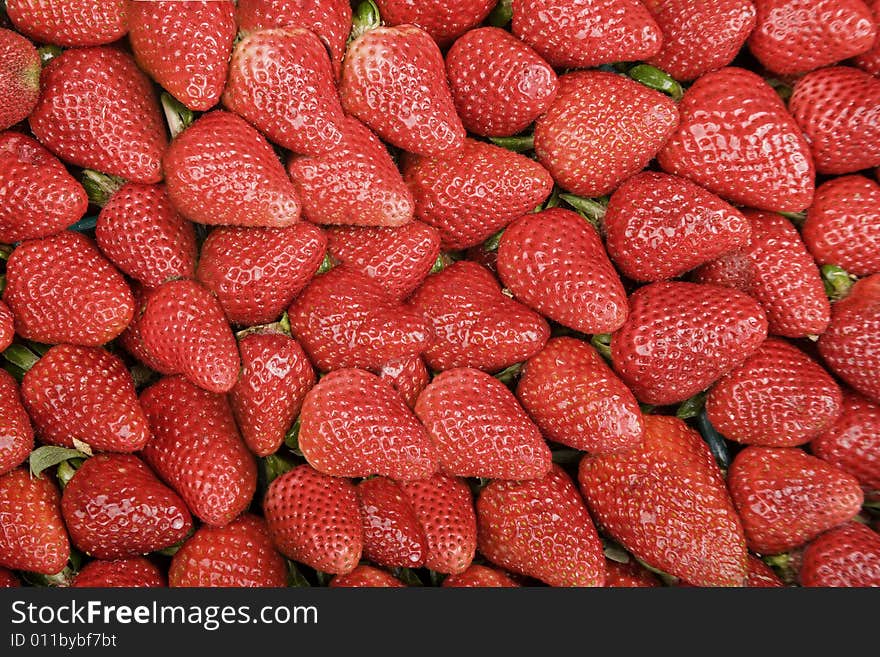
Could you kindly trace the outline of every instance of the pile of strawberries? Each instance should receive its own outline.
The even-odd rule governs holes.
[[[6,0],[0,50],[0,246],[4,287],[0,320],[0,585],[169,586],[879,586],[880,578],[880,273],[880,0],[376,0],[353,6],[346,0]]]

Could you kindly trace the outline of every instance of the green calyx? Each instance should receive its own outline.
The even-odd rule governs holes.
[[[291,328],[288,314],[285,311],[279,321],[261,325],[257,325],[246,328],[236,332],[235,335],[239,341],[252,334],[270,334],[274,333],[289,336],[291,335]]]
[[[534,135],[527,135],[525,136],[501,137],[491,137],[490,140],[495,145],[514,152],[521,153],[533,150],[534,146]]]
[[[774,78],[769,78],[765,80],[774,90],[782,100],[787,102],[793,92],[793,88],[789,85],[781,80]]]
[[[603,199],[593,199],[581,197],[566,193],[560,193],[559,198],[580,214],[599,231],[601,232],[602,224],[607,208],[607,200]]]
[[[373,0],[366,0],[358,5],[354,12],[352,19],[352,27],[348,41],[349,44],[354,41],[370,30],[380,27],[381,23],[381,16],[378,7]]]
[[[316,273],[319,274],[323,274],[329,271],[335,267],[339,263],[328,251],[325,255]]]
[[[3,359],[9,363],[26,372],[39,360],[40,356],[26,346],[18,343],[14,343],[9,346],[2,354]]]
[[[195,117],[193,111],[187,108],[179,101],[167,92],[162,92],[161,97],[161,103],[171,137],[173,139],[191,125]]]
[[[706,399],[706,392],[702,392],[682,402],[676,412],[676,416],[680,419],[684,420],[697,417],[704,408]]]
[[[495,234],[490,237],[483,243],[482,248],[484,252],[489,253],[497,251],[504,233],[504,228]]]
[[[836,265],[823,265],[820,270],[826,294],[830,300],[835,301],[845,298],[849,293],[857,278],[844,270],[843,268]]]
[[[62,54],[63,50],[61,47],[54,45],[44,45],[37,49],[41,64],[44,67],[55,58]]]
[[[680,100],[684,94],[683,89],[679,82],[667,73],[656,67],[645,64],[638,64],[628,69],[627,76],[636,81],[650,88],[666,94],[670,96],[676,101]]]
[[[57,476],[63,487],[75,473],[77,469],[85,459],[91,455],[83,450],[57,446],[47,445],[38,448],[31,452],[29,459],[29,467],[31,475],[37,477],[45,470],[54,466],[58,466]]]
[[[82,184],[86,191],[89,202],[102,208],[116,192],[124,185],[126,181],[120,177],[88,169],[82,171]]]
[[[696,415],[696,427],[703,439],[707,444],[712,454],[720,468],[725,472],[729,468],[731,461],[730,453],[727,444],[726,440],[714,427],[709,420],[704,406]]]
[[[489,15],[488,20],[489,25],[496,27],[505,27],[512,19],[513,13],[512,4],[512,0],[499,0],[499,1]]]
[[[607,360],[611,361],[611,342],[612,338],[611,334],[595,334],[590,341],[591,345]]]

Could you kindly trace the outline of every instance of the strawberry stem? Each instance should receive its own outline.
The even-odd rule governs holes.
[[[2,353],[2,357],[8,362],[26,372],[39,360],[39,356],[23,345],[16,343],[11,345]]]
[[[851,275],[842,268],[836,265],[823,265],[820,269],[825,291],[830,300],[835,301],[842,299],[848,295],[857,277]]]
[[[297,419],[285,435],[284,442],[287,447],[296,454],[301,456],[303,454],[299,449],[298,440],[298,436],[300,428],[300,420],[298,417]]]
[[[62,48],[56,45],[44,45],[37,49],[41,64],[44,67],[52,60],[62,54],[63,50]]]
[[[62,481],[64,485],[74,473],[84,459],[88,458],[88,455],[79,450],[59,446],[47,445],[36,449],[29,455],[29,468],[32,476],[39,476],[42,471],[50,467],[59,465],[59,479],[61,479],[61,464],[68,464],[69,472],[67,479]],[[75,462],[69,463],[70,459]]]
[[[505,27],[512,19],[513,13],[512,4],[512,0],[500,0],[488,16],[488,23],[494,27]]]
[[[191,125],[194,120],[194,113],[166,91],[161,93],[161,103],[168,127],[171,138],[173,139]]]
[[[298,464],[294,459],[284,456],[280,452],[269,455],[261,459],[265,474],[266,483],[268,484],[278,477],[294,468]]]
[[[696,416],[696,422],[697,428],[704,441],[706,442],[713,456],[721,469],[726,472],[730,465],[731,460],[726,440],[714,427],[709,420],[705,408],[702,408]]]
[[[524,136],[500,137],[490,137],[490,141],[494,144],[498,146],[514,152],[521,153],[533,150],[534,146],[534,139],[533,135],[528,135]]]
[[[664,71],[656,67],[645,64],[638,64],[627,70],[627,75],[632,79],[652,89],[665,93],[670,96],[676,101],[680,100],[684,94],[682,87],[674,78]]]
[[[352,18],[352,27],[348,41],[349,44],[354,41],[370,30],[377,28],[381,25],[381,16],[378,8],[373,0],[366,0],[358,5]]]
[[[595,334],[590,341],[591,345],[607,360],[611,361],[611,342],[612,338],[611,334]]]
[[[103,173],[89,169],[84,169],[82,173],[82,184],[86,191],[89,200],[92,204],[103,207],[112,196],[117,191],[125,184],[125,180],[119,177]]]
[[[701,392],[688,399],[681,403],[676,413],[677,418],[684,420],[697,417],[703,409],[706,401],[706,392]]]
[[[493,376],[507,386],[512,386],[519,376],[523,366],[523,363],[515,363]]]
[[[597,200],[577,196],[565,193],[560,193],[559,197],[575,210],[598,230],[601,232],[601,224],[607,209],[607,203]]]
[[[559,206],[560,202],[560,192],[558,187],[554,186],[550,195],[544,205],[543,210],[551,209]]]
[[[500,245],[500,242],[504,233],[504,228],[490,237],[483,243],[482,247],[483,251],[488,253],[492,252],[497,251]]]

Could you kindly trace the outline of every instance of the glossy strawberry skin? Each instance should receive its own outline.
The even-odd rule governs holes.
[[[13,341],[15,336],[14,317],[7,304],[0,300],[0,352],[5,351]]]
[[[173,374],[176,363],[162,361],[144,346],[141,331],[141,321],[148,291],[141,286],[136,284],[133,288],[135,303],[135,315],[128,327],[118,338],[118,344],[139,362],[151,370],[166,375]]]
[[[493,568],[477,564],[473,564],[463,573],[451,575],[444,579],[442,586],[448,588],[507,588],[520,587],[517,583],[501,571]]]
[[[71,588],[149,588],[164,587],[168,586],[165,574],[154,564],[145,557],[136,556],[127,558],[110,560],[96,559],[88,562],[78,572],[70,584]]]
[[[654,588],[662,586],[656,576],[633,559],[623,564],[606,558],[606,572],[605,587],[616,588]]]
[[[363,553],[365,558],[377,564],[389,567],[409,567],[414,568],[423,566],[427,550],[427,540],[414,510],[398,484],[389,478],[375,477],[361,482],[356,486],[363,525],[364,541]]]
[[[390,588],[406,587],[404,583],[386,571],[364,564],[356,566],[351,572],[334,576],[331,580],[328,586],[336,588],[340,587],[361,588]]]
[[[878,30],[878,35],[875,39],[872,48],[854,58],[852,64],[875,76],[880,75],[880,30]],[[873,15],[875,24],[880,24],[880,0],[868,0],[866,3],[871,10]]]
[[[445,47],[460,36],[470,31],[481,23],[488,15],[495,4],[494,0],[453,0],[442,3],[412,3],[405,0],[378,0],[377,4],[383,21],[386,25],[414,24],[426,31],[441,47]]]
[[[34,433],[30,419],[23,405],[18,385],[13,377],[4,370],[0,372],[0,477],[21,464],[27,459],[34,446]]]
[[[750,588],[776,588],[785,586],[782,580],[777,576],[773,570],[760,559],[749,553],[748,558],[748,574],[746,586]]]
[[[77,2],[45,2],[41,0],[9,0],[6,5],[6,12],[18,31],[22,32],[35,41],[63,46],[94,46],[113,42],[124,36],[128,32],[127,15],[129,3],[125,0],[81,0]]]
[[[562,188],[580,196],[593,197],[608,194],[627,178],[643,169],[669,138],[679,123],[679,115],[675,103],[667,96],[617,74],[600,71],[577,71],[559,77],[559,91],[546,113],[536,121],[534,135],[535,154]],[[605,145],[597,150],[596,143]]]
[[[848,522],[827,531],[809,543],[804,550],[798,576],[801,585],[807,587],[880,587],[880,536],[867,526],[857,522]]]
[[[415,405],[417,398],[429,383],[431,378],[423,359],[421,355],[416,355],[390,361],[384,364],[379,372],[380,378],[390,383],[400,394],[407,406],[412,409]]]
[[[17,576],[11,571],[5,568],[0,568],[0,588],[17,588],[21,586],[21,583]]]
[[[4,130],[27,118],[38,100],[41,65],[39,54],[33,44],[23,36],[11,30],[0,29],[0,84],[0,125],[0,129]]]

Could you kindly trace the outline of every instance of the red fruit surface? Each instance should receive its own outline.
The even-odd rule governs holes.
[[[473,564],[468,569],[461,573],[450,575],[443,580],[442,587],[453,588],[507,588],[520,587],[517,583],[501,571],[493,568],[477,564]]]
[[[13,341],[15,335],[14,320],[12,313],[7,304],[0,300],[0,352],[5,351]]]
[[[859,55],[853,59],[853,63],[858,67],[876,76],[880,74],[880,31],[879,29],[872,48]],[[875,24],[880,25],[880,0],[867,0],[866,3],[872,12]]]
[[[5,568],[0,568],[0,588],[16,588],[21,586],[21,583],[17,576],[11,571]]]
[[[824,533],[809,543],[804,550],[798,579],[803,587],[880,587],[880,535],[867,526],[857,522],[848,522]]]
[[[35,41],[63,46],[92,46],[114,42],[124,36],[128,32],[127,17],[130,3],[125,0],[76,0],[59,2],[40,0],[7,0],[6,5],[6,13],[16,29]]]
[[[361,482],[356,487],[363,526],[364,543],[363,552],[364,558],[382,566],[418,568],[424,564],[428,546],[424,531],[412,506],[398,484],[392,480],[384,477],[375,477]]]
[[[111,560],[94,559],[85,564],[76,575],[70,584],[71,588],[145,588],[164,587],[168,586],[165,574],[153,563],[144,557],[136,556],[128,558]]]
[[[419,395],[430,382],[430,375],[421,356],[417,355],[394,360],[384,364],[379,372],[380,378],[390,383],[400,394],[408,407],[413,408]]]
[[[760,559],[749,553],[748,558],[748,574],[746,586],[750,588],[776,588],[785,586],[782,581],[771,568]]]
[[[618,562],[610,559],[606,559],[606,574],[605,587],[618,588],[651,588],[660,587],[661,583],[656,576],[633,559],[625,563]]]
[[[414,24],[426,31],[442,47],[449,45],[452,41],[476,27],[486,18],[496,3],[495,0],[451,0],[441,3],[414,3],[407,0],[376,0],[384,24],[393,25]]]
[[[0,130],[4,130],[27,118],[34,107],[39,96],[41,64],[39,55],[33,44],[23,36],[11,30],[0,28],[0,92]]]
[[[329,583],[328,587],[371,588],[375,588],[390,587],[394,588],[407,586],[404,583],[386,571],[363,564],[355,567],[351,572],[334,576]]]
[[[27,459],[34,446],[34,432],[28,415],[23,405],[18,385],[13,377],[4,370],[0,370],[0,477],[21,464]]]

